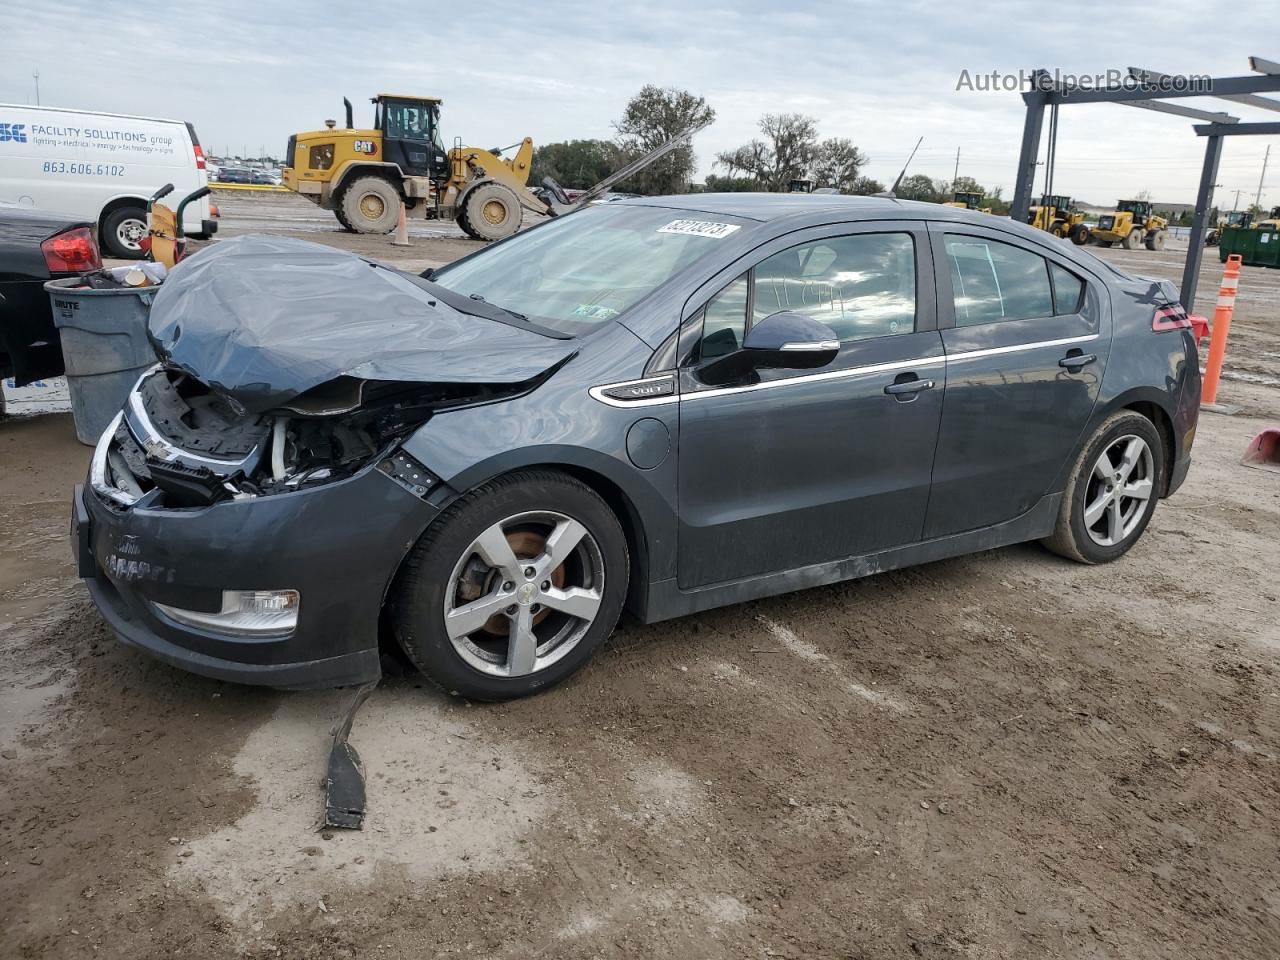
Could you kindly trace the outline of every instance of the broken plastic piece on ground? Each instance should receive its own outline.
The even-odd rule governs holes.
[[[1262,430],[1249,444],[1242,459],[1242,463],[1280,470],[1280,427],[1273,427]]]
[[[361,686],[357,691],[341,722],[335,730],[325,781],[325,810],[323,827],[361,830],[366,808],[365,776],[362,763],[358,753],[348,740],[355,714],[367,699],[379,682],[380,678]]]

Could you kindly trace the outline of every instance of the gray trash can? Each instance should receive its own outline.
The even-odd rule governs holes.
[[[59,330],[77,438],[84,444],[94,445],[111,420],[122,408],[131,389],[143,371],[158,361],[147,334],[149,308],[158,290],[154,287],[107,289],[95,289],[81,286],[78,277],[48,281],[44,287],[50,296],[55,324]]]

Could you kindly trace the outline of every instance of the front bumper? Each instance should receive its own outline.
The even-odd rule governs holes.
[[[119,639],[183,670],[220,679],[292,689],[338,686],[365,682],[379,677],[378,626],[382,605],[401,560],[438,511],[376,469],[368,468],[348,479],[291,493],[229,501],[198,509],[125,507],[109,503],[91,489],[76,486],[72,507],[72,543],[92,598]],[[298,590],[301,595],[297,628],[286,637],[240,637],[215,634],[173,622],[154,607],[155,602],[200,611],[216,611],[223,590]]]

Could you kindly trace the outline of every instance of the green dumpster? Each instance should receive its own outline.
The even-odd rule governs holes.
[[[1280,267],[1280,234],[1276,230],[1239,227],[1228,227],[1223,230],[1219,248],[1220,261],[1224,263],[1231,254],[1240,254],[1243,264],[1253,266]]]

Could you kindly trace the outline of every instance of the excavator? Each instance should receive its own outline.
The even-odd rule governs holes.
[[[687,141],[703,125],[682,131],[673,139],[615,172],[570,202],[562,189],[548,178],[537,194],[527,187],[533,156],[533,141],[527,137],[510,147],[489,149],[464,146],[459,137],[446,149],[439,131],[441,98],[383,93],[372,98],[375,113],[370,128],[355,127],[352,103],[344,97],[346,127],[338,128],[335,120],[326,121],[326,129],[292,134],[288,140],[283,185],[331,212],[348,232],[386,234],[397,226],[401,202],[409,215],[425,219],[454,220],[469,237],[486,241],[500,240],[518,231],[524,212],[554,216],[575,210],[598,198],[611,187]]]

